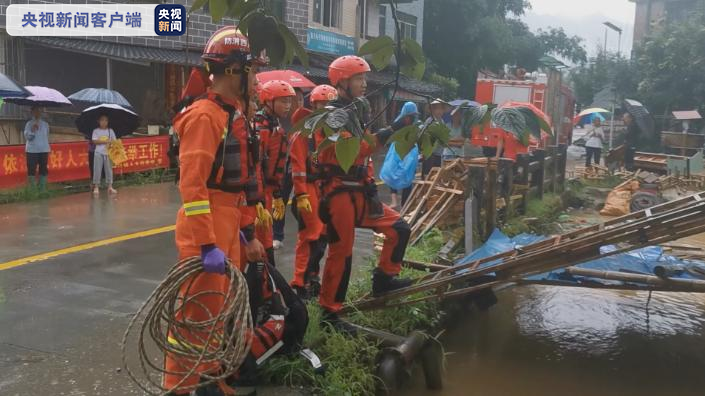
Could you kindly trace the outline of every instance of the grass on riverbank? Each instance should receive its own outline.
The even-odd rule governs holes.
[[[14,203],[19,202],[27,202],[58,197],[78,193],[90,191],[90,185],[88,180],[85,180],[72,183],[49,183],[45,191],[41,191],[35,186],[24,186],[19,188],[7,190],[0,190],[0,204]],[[115,175],[114,188],[120,188],[130,186],[135,186],[160,183],[174,180],[174,174],[173,170],[165,169],[156,169],[149,171],[125,174],[123,175]]]
[[[500,228],[503,233],[511,237],[524,233],[530,233],[540,235],[549,235],[557,231],[556,225],[564,209],[562,197],[555,194],[544,194],[543,199],[533,199],[528,202],[526,214],[522,216],[515,216],[506,221]]]
[[[315,394],[328,395],[345,395],[374,394],[379,384],[375,374],[377,357],[381,347],[375,343],[360,337],[353,337],[322,327],[320,323],[320,308],[316,302],[308,303],[309,324],[304,340],[304,346],[313,350],[321,359],[326,368],[324,374],[316,374],[308,362],[300,357],[277,356],[271,359],[262,367],[261,374],[263,380],[267,383],[305,389]],[[404,337],[414,330],[431,330],[438,326],[442,317],[442,313],[437,303],[427,302],[410,306],[378,311],[353,313],[346,319],[360,325],[390,332]],[[370,293],[371,285],[369,277],[361,277],[351,281],[348,296],[349,301],[354,301]],[[423,276],[424,272],[404,268],[402,277],[413,278]],[[373,256],[368,259],[370,271],[376,261]]]

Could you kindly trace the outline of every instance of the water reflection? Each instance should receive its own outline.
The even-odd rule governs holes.
[[[439,395],[640,395],[705,395],[705,377],[701,374],[705,363],[705,295],[683,293],[654,293],[646,311],[648,292],[615,292],[585,289],[533,286],[506,290],[499,295],[501,302],[487,313],[475,312],[464,322],[449,332],[443,341],[447,350],[455,353],[448,356],[448,372],[445,388]],[[418,379],[409,393],[415,395],[431,394],[424,390],[423,379]]]

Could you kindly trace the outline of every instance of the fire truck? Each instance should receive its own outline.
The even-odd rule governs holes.
[[[572,122],[575,105],[575,98],[570,88],[560,83],[560,78],[550,80],[545,74],[533,73],[523,80],[509,80],[486,78],[481,78],[477,80],[475,101],[483,104],[492,103],[498,105],[511,101],[531,103],[546,113],[551,120],[554,132],[557,136],[553,138],[546,136],[540,141],[533,138],[529,147],[544,147],[550,144],[568,144],[571,140],[573,127]],[[472,132],[471,143],[476,146],[497,147],[498,140],[504,132],[500,129],[491,126],[483,129],[475,128]],[[520,149],[519,152],[526,152],[528,148]]]

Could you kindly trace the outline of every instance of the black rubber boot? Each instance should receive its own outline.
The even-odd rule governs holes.
[[[308,294],[311,299],[317,298],[319,296],[321,287],[320,282],[320,278],[317,276],[312,276],[308,287]]]
[[[399,289],[411,286],[414,282],[410,279],[400,278],[397,276],[393,276],[386,274],[378,268],[373,271],[372,284],[372,292],[374,297],[378,297],[386,293]]]
[[[321,320],[321,325],[323,329],[333,330],[353,336],[357,335],[357,329],[348,322],[340,318],[337,313],[332,312],[322,309]]]

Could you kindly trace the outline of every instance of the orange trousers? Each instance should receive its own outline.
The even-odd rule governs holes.
[[[233,194],[214,192],[210,198],[210,202],[217,247],[222,250],[236,268],[240,270],[240,243],[239,236],[240,212],[238,208],[239,198],[233,203]],[[171,389],[178,385],[177,391],[186,387],[192,387],[198,384],[200,380],[199,373],[217,372],[220,368],[218,363],[202,364],[198,367],[193,375],[187,376],[188,372],[194,367],[195,361],[187,358],[166,354],[164,366],[166,373],[163,378],[163,388]],[[205,294],[181,309],[177,315],[177,320],[203,321],[217,315],[225,302],[221,295]],[[228,277],[218,274],[211,274],[201,273],[190,282],[185,282],[180,289],[184,295],[187,291],[191,295],[209,291],[223,293],[227,293],[229,282]],[[186,222],[183,208],[178,211],[176,227],[176,244],[178,251],[179,259],[201,255],[201,248],[193,242],[193,235]],[[181,331],[180,336],[189,343],[200,347],[208,337],[208,332],[194,332],[187,334]]]
[[[355,228],[366,228],[385,235],[385,239],[378,266],[384,273],[394,276],[399,274],[410,234],[410,227],[399,215],[396,211],[385,205],[383,215],[377,218],[370,218],[365,201],[365,195],[361,192],[343,192],[330,195],[327,204],[330,221],[327,225],[327,235],[329,243],[328,257],[325,264],[319,300],[320,305],[325,309],[334,313],[341,309],[345,300],[351,273]]]
[[[324,225],[320,219],[318,214],[319,208],[319,194],[317,186],[312,183],[307,183],[306,188],[312,210],[311,212],[296,210],[299,227],[297,243],[295,249],[295,265],[293,278],[290,286],[305,287],[309,276],[319,274],[320,262],[324,255],[326,243],[325,240]]]

